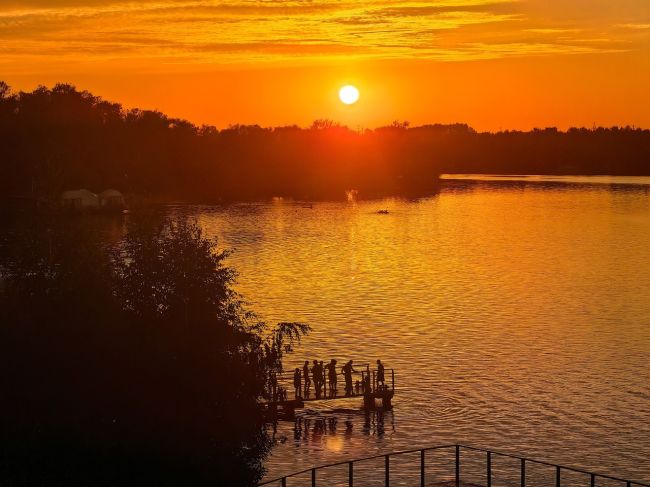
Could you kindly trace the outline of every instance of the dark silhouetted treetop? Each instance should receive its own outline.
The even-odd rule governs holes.
[[[0,273],[4,280],[0,292],[0,353],[4,359],[0,377],[2,415],[0,419],[1,477],[5,485],[256,485],[263,473],[262,462],[272,443],[259,402],[269,398],[268,382],[282,370],[283,357],[310,327],[302,323],[284,322],[268,327],[243,307],[241,298],[232,288],[235,272],[223,264],[226,254],[191,221],[136,214],[130,219],[126,235],[111,243],[104,234],[111,230],[82,219],[62,217],[53,211],[53,215],[29,214],[11,229],[9,250],[0,255]],[[112,225],[113,219],[105,219],[102,225]]]

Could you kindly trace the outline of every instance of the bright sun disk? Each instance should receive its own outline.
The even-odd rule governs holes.
[[[347,105],[353,104],[357,102],[359,98],[359,90],[355,86],[351,85],[346,85],[341,87],[339,91],[339,98],[341,102]]]

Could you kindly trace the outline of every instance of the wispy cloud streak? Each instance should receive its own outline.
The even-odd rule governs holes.
[[[650,24],[623,22],[612,24],[617,36],[594,31],[583,24],[554,26],[548,19],[536,19],[527,13],[525,3],[514,0],[454,0],[420,1],[315,0],[310,1],[260,0],[241,0],[227,3],[211,0],[153,0],[142,2],[122,2],[106,0],[30,0],[13,2],[0,8],[0,60],[6,65],[18,60],[58,57],[80,62],[96,62],[111,59],[173,61],[177,63],[252,63],[293,59],[386,58],[422,58],[438,60],[464,60],[519,56],[619,51],[633,48],[633,42],[641,43],[638,32],[645,32]],[[616,38],[612,45],[603,45],[602,38]],[[632,32],[628,40],[622,32]],[[575,43],[566,37],[569,32]]]

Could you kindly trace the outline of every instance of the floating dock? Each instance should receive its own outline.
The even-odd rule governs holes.
[[[358,398],[363,399],[363,408],[367,410],[380,409],[392,409],[392,402],[395,392],[395,374],[394,369],[384,369],[385,376],[390,374],[390,382],[378,383],[377,378],[377,370],[371,370],[368,364],[364,364],[365,370],[354,372],[357,376],[361,375],[361,381],[357,380],[352,394],[339,394],[340,384],[345,381],[337,381],[338,387],[333,390],[327,387],[328,382],[323,379],[323,387],[320,395],[313,388],[313,380],[310,381],[311,386],[304,388],[304,378],[299,396],[293,393],[294,398],[289,398],[289,388],[284,385],[292,385],[293,374],[287,373],[278,376],[275,391],[269,394],[272,399],[261,403],[271,417],[280,416],[294,417],[296,409],[303,409],[306,403],[315,402],[329,402],[342,399]],[[337,374],[338,378],[344,374]]]

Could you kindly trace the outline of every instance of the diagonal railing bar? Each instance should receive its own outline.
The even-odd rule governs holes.
[[[313,467],[292,473],[288,475],[259,483],[258,486],[267,485],[276,482],[280,482],[284,478],[288,478],[297,476],[313,470],[318,470],[349,464],[350,460],[342,461]],[[453,447],[456,445],[450,444],[448,445],[444,445],[422,448],[392,452],[388,454],[389,456],[394,456],[424,451],[428,451]],[[351,462],[357,463],[380,458],[385,458],[387,454],[386,453],[365,457],[355,459]]]
[[[592,474],[596,477],[621,482],[628,482],[632,485],[636,485],[646,487],[650,487],[650,484],[632,480],[624,479],[618,477],[592,472],[586,470],[539,460],[532,459],[513,454],[512,454],[490,450],[491,454],[520,460],[521,461],[558,468],[564,470],[591,476]],[[489,450],[460,444],[459,447],[464,449],[482,452],[486,452]]]
[[[287,487],[287,479],[311,472],[311,487],[316,487],[316,471],[338,466],[348,465],[348,486],[352,487],[354,480],[354,464],[384,457],[385,485],[388,487],[390,480],[390,457],[415,453],[420,453],[420,486],[425,487],[425,452],[436,450],[453,448],[455,455],[455,485],[460,487],[461,479],[461,450],[481,452],[486,454],[486,487],[491,487],[492,481],[492,461],[495,456],[505,457],[520,460],[521,478],[521,487],[526,487],[526,464],[536,464],[555,468],[555,481],[556,487],[561,487],[561,475],[563,471],[573,472],[589,476],[590,482],[590,487],[595,487],[598,478],[624,483],[626,487],[638,486],[643,487],[650,487],[650,484],[646,483],[593,472],[577,468],[556,464],[550,462],[528,458],[514,454],[491,450],[460,444],[448,444],[380,454],[351,460],[347,460],[309,468],[287,475],[259,483],[259,487],[279,482],[283,487]]]

